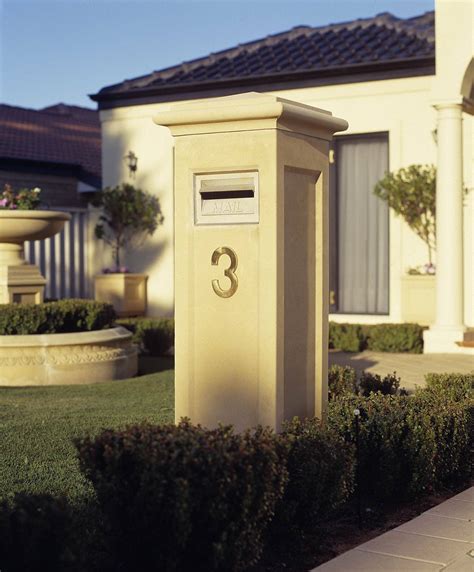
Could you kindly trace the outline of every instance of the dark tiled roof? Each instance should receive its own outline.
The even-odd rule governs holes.
[[[428,12],[423,15],[407,19],[400,19],[388,13],[379,14],[375,17],[319,27],[300,26],[285,32],[251,42],[201,58],[104,88],[91,98],[98,101],[123,97],[140,97],[150,92],[171,91],[186,87],[234,81],[275,79],[282,76],[297,78],[299,74],[316,78],[330,71],[338,73],[365,71],[368,65],[388,67],[403,62],[410,67],[421,61],[434,63],[435,50],[434,43],[434,12]]]
[[[58,164],[65,166],[72,166],[80,170],[79,176],[83,180],[100,183],[101,175],[101,137],[99,117],[97,111],[80,107],[59,104],[39,110],[29,109],[0,104],[0,159],[8,159]]]

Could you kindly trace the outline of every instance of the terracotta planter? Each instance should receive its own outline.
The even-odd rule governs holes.
[[[402,290],[401,294],[402,312],[402,320],[406,322],[411,322],[423,325],[429,325],[433,324],[435,320],[436,304],[436,277],[432,275],[410,275],[402,277]]]
[[[68,213],[57,211],[33,210],[7,210],[0,210],[0,303],[10,303],[14,302],[23,303],[39,303],[43,301],[45,280],[38,267],[27,263],[24,257],[24,242],[31,240],[40,240],[48,238],[60,232],[71,217]]]
[[[109,273],[95,276],[95,300],[106,302],[113,304],[118,316],[122,317],[139,316],[145,315],[147,304],[147,282],[148,276],[144,274]]]

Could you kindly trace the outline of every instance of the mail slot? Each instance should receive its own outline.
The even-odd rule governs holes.
[[[258,172],[240,172],[238,173],[223,173],[201,174],[195,175],[195,224],[200,225],[207,225],[253,223],[259,223]]]

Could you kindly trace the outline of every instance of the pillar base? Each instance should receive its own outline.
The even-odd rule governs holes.
[[[44,296],[44,290],[46,282],[39,269],[36,265],[28,264],[22,264],[24,265],[0,266],[0,304],[17,303],[39,303],[43,302]]]
[[[456,343],[463,341],[466,328],[462,326],[446,327],[438,326],[434,326],[424,332],[423,336],[424,340],[424,348],[423,352],[426,354],[435,353],[464,353],[462,348]]]

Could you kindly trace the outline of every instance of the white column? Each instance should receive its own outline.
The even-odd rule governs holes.
[[[437,110],[437,167],[436,208],[437,243],[436,250],[436,322],[425,334],[425,353],[450,352],[459,351],[456,341],[462,341],[465,328],[463,322],[463,215],[462,136],[462,105],[457,103],[442,103],[434,106]]]

